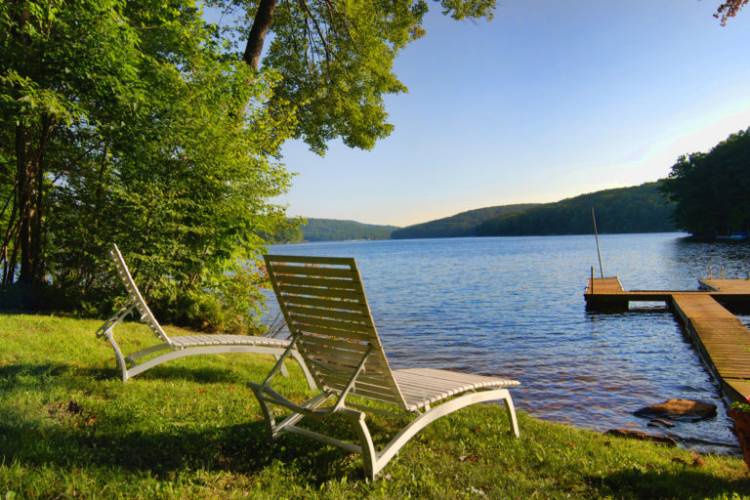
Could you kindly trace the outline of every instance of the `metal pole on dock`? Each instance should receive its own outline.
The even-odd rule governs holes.
[[[596,221],[595,210],[592,206],[592,218],[596,244],[597,250],[598,259],[600,271],[600,278],[604,278],[603,268],[599,242],[597,225]]]

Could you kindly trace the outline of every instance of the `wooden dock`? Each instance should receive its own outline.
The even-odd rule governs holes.
[[[750,303],[750,280],[738,279],[705,279],[700,281],[701,290],[679,290],[665,291],[643,290],[625,290],[618,278],[590,278],[585,295],[588,310],[616,311],[627,310],[631,301],[664,301],[679,318],[707,366],[720,382],[726,396],[730,399],[740,401],[750,401],[750,332],[728,308],[747,308]]]
[[[699,280],[701,290],[625,290],[618,277],[607,277],[603,278],[590,278],[584,295],[588,309],[594,310],[615,312],[628,310],[629,302],[663,302],[670,306],[674,294],[709,296],[732,308],[743,309],[750,307],[750,280],[740,279],[707,279]]]

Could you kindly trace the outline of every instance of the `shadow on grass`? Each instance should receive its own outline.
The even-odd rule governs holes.
[[[20,376],[41,377],[58,377],[63,375],[90,378],[96,380],[105,380],[109,379],[120,380],[120,371],[117,367],[105,368],[83,367],[65,363],[53,362],[55,363],[16,364],[0,366],[0,379],[16,379]],[[229,366],[225,369],[209,367],[158,366],[138,376],[137,379],[150,380],[179,380],[204,384],[217,383],[245,383],[246,379],[235,372]]]
[[[43,377],[78,376],[87,377],[96,380],[103,380],[111,378],[119,378],[119,371],[114,368],[102,368],[82,367],[71,364],[55,362],[48,363],[31,363],[0,365],[0,381],[6,379],[15,383],[20,376],[35,377],[29,381],[29,385],[39,385],[38,378]]]
[[[219,368],[205,367],[163,366],[158,366],[138,376],[138,379],[159,380],[180,380],[204,384],[213,383],[245,383],[248,381],[229,367],[223,369]]]
[[[610,492],[616,496],[632,496],[638,498],[702,498],[726,495],[731,496],[734,492],[744,497],[750,494],[750,477],[734,480],[723,479],[695,468],[685,468],[684,470],[675,472],[631,470],[623,471],[601,478],[592,479],[591,483]]]
[[[331,479],[346,476],[356,479],[362,478],[360,462],[341,450],[296,435],[284,435],[274,442],[267,440],[265,423],[253,411],[237,419],[252,422],[226,426],[211,426],[190,416],[187,420],[152,425],[148,416],[130,414],[128,408],[118,408],[101,415],[92,414],[84,402],[62,400],[45,406],[38,418],[29,418],[12,407],[0,405],[0,462],[12,460],[31,468],[49,465],[71,470],[103,466],[130,472],[147,472],[168,480],[176,472],[204,469],[249,474],[257,473],[274,462],[280,462],[284,468],[293,469],[299,478],[316,485]],[[85,385],[96,393],[98,384],[84,384],[82,377],[99,380],[118,379],[116,369],[83,367],[64,363],[33,363],[0,366],[0,391],[4,388],[47,391],[54,387],[78,391]],[[156,379],[177,378],[198,382],[245,382],[234,373],[211,368],[160,367],[149,376]],[[340,431],[341,422],[311,423],[314,430]],[[154,413],[159,403],[154,401]]]
[[[198,430],[187,430],[178,424],[162,432],[138,431],[119,434],[111,430],[113,420],[108,421],[107,429],[99,429],[97,424],[87,427],[83,424],[73,423],[67,428],[41,427],[35,422],[29,422],[0,410],[0,462],[12,460],[31,468],[50,465],[73,471],[90,467],[109,467],[130,472],[147,472],[157,477],[167,479],[172,478],[174,473],[199,469],[247,474],[257,473],[277,460],[286,468],[293,469],[298,477],[315,485],[347,475],[352,479],[362,479],[359,463],[341,450],[293,435],[285,435],[273,442],[267,441],[264,421],[258,421],[242,424]]]

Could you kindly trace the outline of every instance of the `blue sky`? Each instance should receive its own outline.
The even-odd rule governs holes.
[[[397,59],[395,70],[410,92],[386,98],[387,106],[395,131],[370,151],[352,150],[335,141],[324,158],[314,154],[301,142],[291,142],[284,147],[284,162],[297,175],[291,191],[281,199],[292,215],[359,220],[363,222],[406,225],[489,205],[551,201],[599,189],[637,184],[665,176],[679,154],[707,149],[730,133],[750,126],[750,6],[724,28],[712,17],[719,0],[500,0],[493,21],[456,22],[442,16],[435,6],[425,20],[426,36],[407,47]]]

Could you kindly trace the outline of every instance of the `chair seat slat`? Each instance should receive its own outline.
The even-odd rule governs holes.
[[[300,266],[278,265],[272,265],[272,269],[275,275],[294,275],[305,276],[328,277],[336,277],[353,279],[355,276],[351,270],[316,266]]]
[[[361,341],[369,341],[370,337],[367,333],[362,333],[358,332],[341,330],[318,325],[297,324],[290,326],[290,330],[296,333],[303,335],[328,336],[332,338],[336,338],[344,340]]]
[[[295,305],[288,305],[287,310],[295,316],[308,316],[322,318],[330,318],[334,319],[360,323],[365,325],[368,323],[368,319],[366,315],[360,312],[347,312],[323,308],[317,307],[302,307]]]
[[[280,255],[266,255],[266,261],[274,264],[278,263],[281,265],[288,263],[313,264],[318,264],[336,266],[342,266],[351,267],[354,263],[354,259],[350,257],[326,257],[304,256]]]
[[[321,297],[337,299],[346,299],[362,305],[362,295],[356,291],[310,287],[303,287],[294,285],[279,285],[280,294],[292,297],[298,296]]]
[[[279,276],[279,283],[282,287],[287,285],[292,286],[314,287],[336,289],[355,291],[359,291],[359,287],[357,283],[351,279],[344,278],[326,277],[292,276]]]
[[[371,336],[373,329],[370,325],[341,320],[334,318],[325,319],[311,316],[302,316],[291,314],[289,316],[293,327],[299,325],[300,329],[306,326],[321,326],[337,330],[341,330],[340,334],[345,334],[348,332],[364,334]]]
[[[367,308],[358,302],[347,301],[336,299],[325,299],[291,296],[287,295],[287,303],[291,306],[309,306],[360,313],[365,314],[367,313]]]

